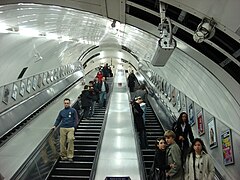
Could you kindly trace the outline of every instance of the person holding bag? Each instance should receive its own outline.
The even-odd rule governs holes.
[[[166,141],[164,137],[160,137],[156,139],[155,143],[155,147],[156,149],[153,164],[150,170],[149,176],[148,179],[151,180],[166,180],[166,170],[169,170],[172,166],[173,168],[174,164],[167,165],[166,158]]]

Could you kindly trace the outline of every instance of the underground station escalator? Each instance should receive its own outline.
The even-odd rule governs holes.
[[[99,108],[99,104],[96,104],[94,114],[90,119],[86,120],[81,120],[75,132],[74,149],[74,157],[72,162],[68,161],[63,161],[59,158],[56,162],[48,176],[47,179],[51,180],[56,179],[56,180],[63,179],[78,179],[85,180],[94,179],[97,162],[97,159],[99,151],[99,147],[101,142],[100,138],[101,138],[103,132],[102,127],[104,123],[104,119],[106,108]],[[113,80],[112,78],[108,78],[107,82],[109,86],[109,89],[111,89]],[[108,93],[108,97],[109,95],[111,93]]]

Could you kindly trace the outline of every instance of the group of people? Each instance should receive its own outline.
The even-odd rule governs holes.
[[[81,107],[83,110],[83,119],[87,119],[94,115],[94,108],[96,103],[99,103],[99,107],[101,108],[106,106],[107,96],[108,91],[109,93],[109,87],[106,81],[107,77],[111,76],[111,72],[109,66],[106,64],[103,68],[99,69],[99,71],[96,76],[96,77],[93,81],[89,81],[89,84],[84,86],[83,90],[78,99],[80,101]],[[73,161],[74,153],[74,131],[78,124],[79,120],[77,111],[73,108],[71,108],[70,103],[71,103],[69,98],[64,98],[64,108],[60,111],[52,129],[55,129],[59,124],[60,128],[60,156],[61,160],[66,161]]]
[[[89,81],[89,85],[85,85],[83,90],[79,97],[78,96],[78,101],[79,101],[83,110],[83,119],[87,119],[93,116],[94,114],[95,107],[96,103],[99,103],[99,108],[105,107],[106,106],[107,98],[107,94],[109,91],[109,86],[105,79],[105,77],[102,77],[100,80],[97,76],[95,79],[95,81]]]
[[[188,117],[186,113],[182,112],[179,117],[176,124],[173,126],[173,130],[168,130],[164,132],[164,137],[160,137],[156,140],[155,145],[156,149],[153,164],[149,176],[148,180],[163,180],[167,179],[172,180],[214,180],[215,169],[211,157],[207,153],[204,143],[200,138],[194,138],[191,127],[188,123]]]

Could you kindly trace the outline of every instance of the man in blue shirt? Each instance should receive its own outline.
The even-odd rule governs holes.
[[[61,160],[66,160],[73,161],[74,151],[74,131],[78,121],[78,117],[77,113],[75,109],[70,107],[70,100],[69,98],[65,98],[64,101],[64,109],[60,111],[53,127],[55,129],[60,123],[60,152]],[[68,147],[66,149],[66,139]]]

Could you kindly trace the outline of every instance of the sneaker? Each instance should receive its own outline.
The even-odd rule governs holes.
[[[66,157],[61,157],[61,160],[64,161],[68,160],[68,158]]]

